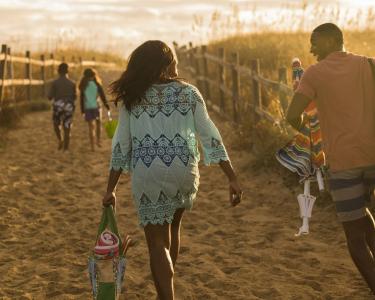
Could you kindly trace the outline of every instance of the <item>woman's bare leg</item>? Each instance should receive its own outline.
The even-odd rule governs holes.
[[[96,121],[96,143],[98,147],[101,147],[101,121],[102,120],[98,119]]]
[[[181,208],[176,211],[174,215],[173,221],[171,225],[171,244],[170,253],[173,264],[173,267],[175,267],[180,248],[180,235],[181,223],[183,215],[185,209]]]
[[[173,280],[174,270],[172,260],[170,254],[170,245],[171,241],[170,234],[170,229],[171,225],[167,223],[160,225],[156,225],[148,224],[144,229],[147,243],[149,251],[151,271],[157,291],[160,300],[174,300],[174,293]]]
[[[95,132],[95,125],[94,121],[88,121],[89,131],[89,137],[91,149],[93,151],[95,150],[94,146]]]

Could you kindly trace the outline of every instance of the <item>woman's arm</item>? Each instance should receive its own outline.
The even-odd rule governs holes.
[[[222,170],[227,177],[229,181],[233,181],[237,180],[237,178],[234,171],[232,166],[230,162],[231,161],[220,161],[219,164]]]
[[[98,93],[102,102],[103,102],[103,105],[107,108],[105,109],[110,110],[110,108],[107,101],[104,91],[103,87],[99,84],[98,85]]]
[[[238,205],[241,201],[243,194],[243,192],[237,179],[237,177],[230,162],[231,161],[220,161],[219,165],[227,177],[229,181],[229,199],[232,206],[234,206]]]
[[[229,185],[230,203],[234,206],[241,202],[242,192],[228,155],[219,132],[217,128],[210,118],[203,98],[197,89],[193,89],[192,92],[196,107],[195,106],[194,117],[195,127],[199,136],[200,141],[201,141],[204,154],[204,161],[207,166],[213,163],[219,164],[222,170],[229,180]]]
[[[108,180],[106,193],[103,199],[103,205],[115,205],[116,198],[115,196],[115,192],[118,181],[120,177],[121,173],[125,173],[130,171],[131,167],[131,155],[132,147],[130,129],[130,115],[124,106],[125,105],[120,105],[119,110],[119,122],[112,140],[112,151],[110,165],[110,172]]]
[[[118,181],[122,172],[122,170],[121,169],[117,170],[111,169],[110,172],[108,180],[107,189],[107,193],[111,193],[114,192],[117,186]]]
[[[116,201],[115,191],[122,171],[121,169],[117,170],[111,169],[110,172],[108,180],[107,189],[105,196],[103,198],[102,202],[104,206],[114,205],[112,206],[115,207]]]

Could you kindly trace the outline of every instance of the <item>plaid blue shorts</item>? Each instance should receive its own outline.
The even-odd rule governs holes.
[[[53,106],[53,120],[54,124],[59,125],[63,124],[62,125],[66,128],[70,128],[71,124],[72,124],[74,111],[75,110],[74,101],[65,99],[59,99],[54,101]]]
[[[374,190],[375,182],[375,166],[367,167],[335,172],[329,172],[329,185],[332,197],[334,201],[339,221],[344,222],[353,221],[361,218],[366,215],[366,207]]]

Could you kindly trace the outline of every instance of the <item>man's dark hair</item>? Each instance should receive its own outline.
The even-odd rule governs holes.
[[[339,46],[343,45],[343,34],[340,28],[336,25],[332,23],[325,23],[320,25],[313,30],[313,33],[318,33],[326,37],[330,37],[334,39],[337,43]]]
[[[58,73],[62,75],[64,75],[68,73],[68,68],[69,68],[67,63],[61,63],[58,67]]]

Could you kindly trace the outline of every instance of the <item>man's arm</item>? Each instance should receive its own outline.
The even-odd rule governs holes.
[[[51,85],[50,89],[48,93],[48,98],[50,101],[54,100],[55,96],[56,96],[56,92],[55,81],[53,81]]]
[[[289,106],[287,114],[286,119],[290,124],[291,126],[297,130],[299,130],[301,126],[303,121],[302,118],[302,114],[303,112],[307,107],[311,101],[312,100],[308,97],[298,92],[294,94],[294,95],[290,105]]]

